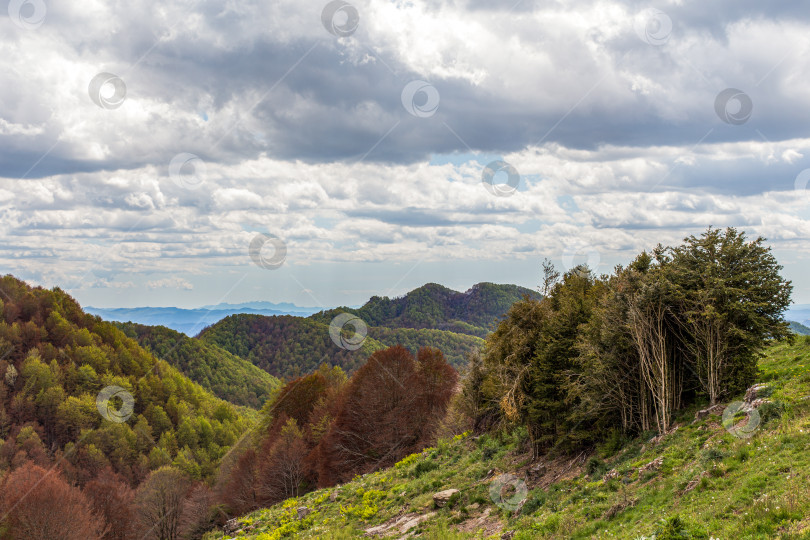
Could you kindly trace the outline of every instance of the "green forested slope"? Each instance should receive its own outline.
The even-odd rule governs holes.
[[[205,343],[212,343],[247,360],[271,374],[280,377],[294,377],[313,372],[323,363],[339,366],[348,372],[356,370],[373,351],[383,346],[372,338],[366,338],[361,348],[355,351],[344,350],[336,346],[329,336],[328,325],[314,320],[291,316],[269,317],[265,316],[240,314],[230,316],[203,330],[198,337]]]
[[[48,290],[31,287],[11,276],[0,279],[0,446],[0,474],[29,460],[47,469],[57,462],[69,480],[81,484],[108,467],[133,484],[140,482],[150,471],[172,463],[192,478],[200,479],[212,476],[220,458],[254,422],[242,410],[215,397],[167,363],[154,357],[112,324],[83,312],[78,304],[60,289]],[[107,402],[100,399],[103,389],[116,387],[116,397]],[[127,395],[132,408],[126,411]]]
[[[149,326],[132,323],[114,323],[127,335],[133,338],[143,347],[159,358],[168,362],[211,393],[234,404],[258,408],[268,399],[273,391],[279,387],[280,381],[262,369],[214,344],[191,338],[181,333],[162,326]]]
[[[339,312],[348,312],[356,314],[370,326],[397,328],[430,328],[485,337],[488,332],[494,330],[498,320],[503,316],[512,304],[526,296],[538,299],[539,294],[529,289],[513,285],[501,285],[490,283],[480,283],[475,285],[468,291],[462,293],[434,283],[429,283],[410,292],[400,298],[373,297],[359,309],[343,308],[327,311],[311,316],[315,319],[327,323]]]
[[[427,346],[440,349],[452,365],[463,366],[468,353],[480,349],[484,337],[495,328],[498,321],[515,302],[525,297],[538,298],[538,293],[518,286],[479,283],[463,294],[436,284],[427,284],[399,298],[374,297],[360,309],[340,308],[319,313],[307,318],[288,316],[232,315],[203,330],[198,337],[203,342],[213,344],[250,362],[276,376],[289,378],[312,372],[322,363],[339,366],[350,373],[357,369],[370,354],[383,347],[401,344],[414,353],[420,348]],[[368,327],[368,335],[359,351],[348,351],[337,347],[329,337],[328,326],[339,313],[351,313],[359,317]]]
[[[484,341],[478,337],[446,331],[427,329],[369,327],[367,336],[358,350],[351,351],[340,348],[330,338],[328,324],[316,320],[290,316],[233,315],[203,330],[198,339],[204,343],[215,345],[250,362],[275,376],[289,378],[313,372],[323,363],[343,368],[348,373],[352,373],[375,351],[385,347],[401,344],[414,353],[426,346],[438,348],[444,353],[450,363],[456,366],[462,365],[466,354],[481,347]]]

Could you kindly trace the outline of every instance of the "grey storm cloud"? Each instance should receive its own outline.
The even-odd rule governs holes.
[[[40,33],[53,36],[42,52],[97,61],[98,68],[121,74],[127,85],[127,108],[137,102],[153,108],[139,117],[122,119],[121,110],[98,112],[84,95],[80,103],[89,110],[82,121],[99,126],[83,140],[64,140],[74,126],[60,118],[61,107],[76,107],[71,101],[33,103],[29,86],[42,85],[20,70],[39,66],[18,66],[4,94],[13,123],[42,126],[41,135],[0,135],[0,174],[9,178],[136,168],[149,164],[166,164],[177,152],[191,152],[208,161],[235,163],[265,153],[276,158],[317,163],[360,160],[385,163],[414,163],[435,155],[471,151],[504,154],[540,144],[559,144],[568,148],[595,149],[605,145],[632,146],[693,145],[713,129],[706,142],[761,140],[781,141],[805,135],[810,115],[807,93],[790,86],[792,73],[783,74],[770,58],[750,58],[729,52],[730,27],[736,24],[788,24],[806,27],[810,16],[801,2],[785,2],[770,6],[758,2],[729,0],[707,9],[696,4],[664,6],[674,28],[668,44],[654,48],[637,37],[629,18],[610,31],[597,25],[587,34],[540,27],[530,31],[528,17],[593,9],[593,2],[467,2],[430,4],[425,16],[487,19],[493,14],[516,19],[513,32],[502,19],[483,27],[505,44],[513,38],[524,40],[527,51],[546,60],[526,66],[527,71],[544,65],[542,73],[522,79],[519,64],[502,73],[484,73],[481,80],[418,71],[391,39],[362,30],[340,41],[319,28],[318,9],[289,5],[272,13],[248,2],[235,13],[209,1],[194,8],[193,17],[177,7],[167,19],[145,5],[114,8],[112,27],[94,26],[87,36],[72,29],[80,14],[53,6]],[[714,112],[714,97],[726,87],[740,87],[751,96],[755,112],[744,126],[725,125]],[[402,89],[412,80],[425,80],[435,87],[441,99],[436,114],[424,119],[409,114],[402,105]],[[642,3],[614,3],[632,16],[646,7]],[[375,28],[374,16],[358,4],[362,24]],[[86,80],[74,78],[73,94],[86,94]],[[702,56],[729,54],[710,64],[699,65]],[[480,59],[483,72],[492,70],[493,58]],[[459,56],[476,53],[475,44],[457,50]],[[99,144],[108,152],[76,151]],[[198,21],[193,32],[183,17]],[[64,52],[50,50],[51,45],[67,47]],[[515,81],[496,78],[511,73]]]

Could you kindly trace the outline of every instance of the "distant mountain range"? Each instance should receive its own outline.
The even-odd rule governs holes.
[[[784,316],[786,320],[798,322],[805,326],[810,326],[810,304],[794,304],[786,311]]]
[[[204,328],[215,323],[228,316],[236,314],[249,314],[270,316],[279,315],[290,315],[306,317],[323,310],[323,307],[302,307],[289,303],[274,303],[262,301],[257,301],[238,304],[224,303],[192,309],[169,307],[104,308],[84,307],[85,311],[109,321],[124,322],[132,322],[152,326],[164,326],[192,337],[197,334]]]

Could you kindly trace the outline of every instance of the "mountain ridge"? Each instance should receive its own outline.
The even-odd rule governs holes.
[[[484,343],[483,338],[491,331],[513,303],[527,296],[540,297],[537,292],[515,285],[481,282],[462,293],[435,283],[428,283],[401,296],[393,298],[374,296],[360,308],[343,307],[325,310],[305,318],[286,315],[272,316],[245,314],[231,315],[203,329],[197,336],[201,340],[218,345],[229,352],[246,359],[277,377],[293,377],[316,370],[320,363],[327,362],[351,372],[361,365],[373,352],[382,348],[402,344],[413,353],[425,346],[438,348],[447,358],[449,363],[457,367],[464,365],[466,356],[480,349]],[[329,335],[329,327],[340,313],[352,313],[366,324],[368,334],[362,338],[362,346],[356,350],[346,350],[333,343]]]

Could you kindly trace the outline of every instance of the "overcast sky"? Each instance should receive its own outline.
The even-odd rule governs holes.
[[[540,1],[524,0],[300,2],[296,0],[203,2],[170,0],[133,2],[10,0],[0,19],[0,268],[33,283],[65,288],[86,306],[176,305],[185,307],[252,300],[289,301],[302,305],[362,304],[371,294],[395,296],[430,281],[463,290],[480,281],[537,285],[541,260],[547,256],[562,269],[586,261],[603,273],[659,242],[674,243],[709,226],[734,226],[767,238],[795,285],[795,301],[810,302],[810,190],[810,14],[805,1],[717,0],[708,2]]]

